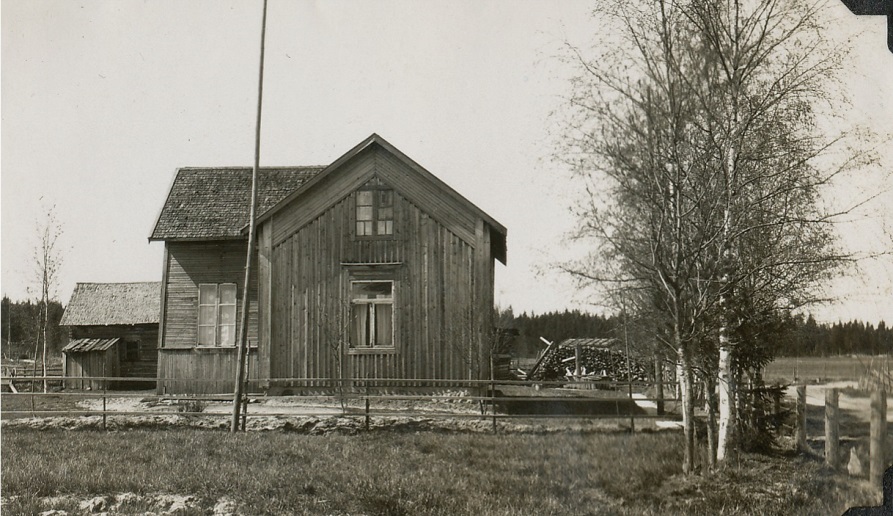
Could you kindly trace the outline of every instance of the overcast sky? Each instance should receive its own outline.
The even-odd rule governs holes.
[[[504,224],[509,230],[508,267],[497,266],[497,303],[520,312],[575,308],[599,310],[598,301],[549,268],[569,255],[563,239],[574,223],[568,212],[574,188],[566,173],[550,161],[549,113],[559,106],[570,72],[556,61],[563,40],[585,46],[598,29],[589,18],[589,1],[269,1],[261,165],[326,165],[375,131]],[[252,165],[261,1],[2,0],[2,170],[2,293],[16,300],[35,295],[27,291],[35,283],[31,256],[36,242],[35,226],[52,204],[63,225],[64,264],[57,297],[66,304],[75,283],[160,280],[163,244],[147,241],[176,169],[185,166]],[[848,73],[854,104],[840,107],[853,120],[893,134],[893,55],[887,50],[885,18],[854,17],[841,5],[834,7],[836,39],[861,31]],[[865,261],[827,289],[839,302],[815,310],[821,320],[893,321],[893,261],[889,255]],[[893,234],[893,195],[879,174],[865,174],[833,193],[840,200],[882,192],[841,230],[849,250],[868,253],[893,248],[893,237],[881,235],[884,227]],[[893,169],[893,153],[886,153],[887,171]]]

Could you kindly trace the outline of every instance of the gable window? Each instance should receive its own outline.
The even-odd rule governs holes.
[[[356,235],[363,237],[388,236],[394,235],[394,191],[387,189],[369,189],[358,191],[356,199]]]
[[[235,346],[236,296],[236,285],[231,283],[224,284],[199,284],[198,344],[202,346]]]
[[[351,281],[351,303],[350,344],[352,348],[393,348],[394,343],[393,281]]]

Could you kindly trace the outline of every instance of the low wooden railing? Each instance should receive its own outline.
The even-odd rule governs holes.
[[[661,399],[645,394],[655,384],[639,382],[559,381],[554,382],[487,380],[287,378],[283,379],[253,379],[246,397],[250,399],[311,399],[314,405],[302,407],[298,415],[293,408],[276,410],[268,406],[260,413],[248,403],[244,418],[263,416],[318,416],[363,417],[367,425],[375,417],[484,418],[491,421],[495,432],[498,420],[539,419],[612,419],[629,422],[628,428],[633,429],[637,419],[676,419],[675,415],[658,413],[657,406],[676,403],[676,399]],[[104,427],[109,416],[183,416],[224,417],[226,413],[210,413],[203,410],[189,410],[189,406],[197,407],[196,403],[233,403],[233,395],[229,393],[196,395],[100,389],[96,390],[76,390],[68,389],[50,393],[34,392],[3,393],[3,418],[20,417],[88,416],[102,415]],[[217,380],[172,378],[85,377],[77,379],[100,385],[125,385],[129,383],[157,382],[159,386],[168,381],[189,382],[200,392],[202,384]],[[170,409],[156,407],[137,410],[112,410],[107,401],[114,399],[148,399],[168,405]],[[39,384],[45,379],[59,383],[60,377],[2,377],[22,385]],[[86,409],[79,401],[102,399],[102,408]],[[6,400],[28,400],[27,406],[16,402],[10,410]],[[270,390],[286,391],[288,396],[267,396]],[[393,402],[407,402],[406,406],[395,408]],[[55,401],[53,407],[43,402]],[[261,385],[265,385],[266,391],[257,389]],[[74,401],[66,404],[59,400]]]

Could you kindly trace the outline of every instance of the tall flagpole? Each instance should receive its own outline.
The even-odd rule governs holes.
[[[233,410],[231,422],[231,433],[238,432],[240,410],[242,406],[243,390],[245,382],[245,363],[248,353],[247,343],[250,282],[250,277],[252,265],[252,257],[255,245],[256,233],[255,229],[256,221],[257,190],[260,148],[264,61],[264,52],[267,4],[267,0],[263,0],[263,5],[258,82],[258,96],[256,120],[254,161],[252,172],[252,178],[251,199],[249,217],[249,230],[242,298],[242,305],[238,346],[235,384],[233,400]]]

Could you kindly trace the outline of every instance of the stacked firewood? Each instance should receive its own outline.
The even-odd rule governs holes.
[[[630,375],[627,368],[627,357],[622,353],[608,349],[585,347],[580,349],[580,378],[596,381],[626,381],[631,377],[632,381],[644,381],[649,379],[648,371],[641,363],[631,358],[629,362]],[[553,350],[544,358],[531,379],[546,381],[553,381],[574,377],[576,370],[575,349],[571,347],[560,347]]]

